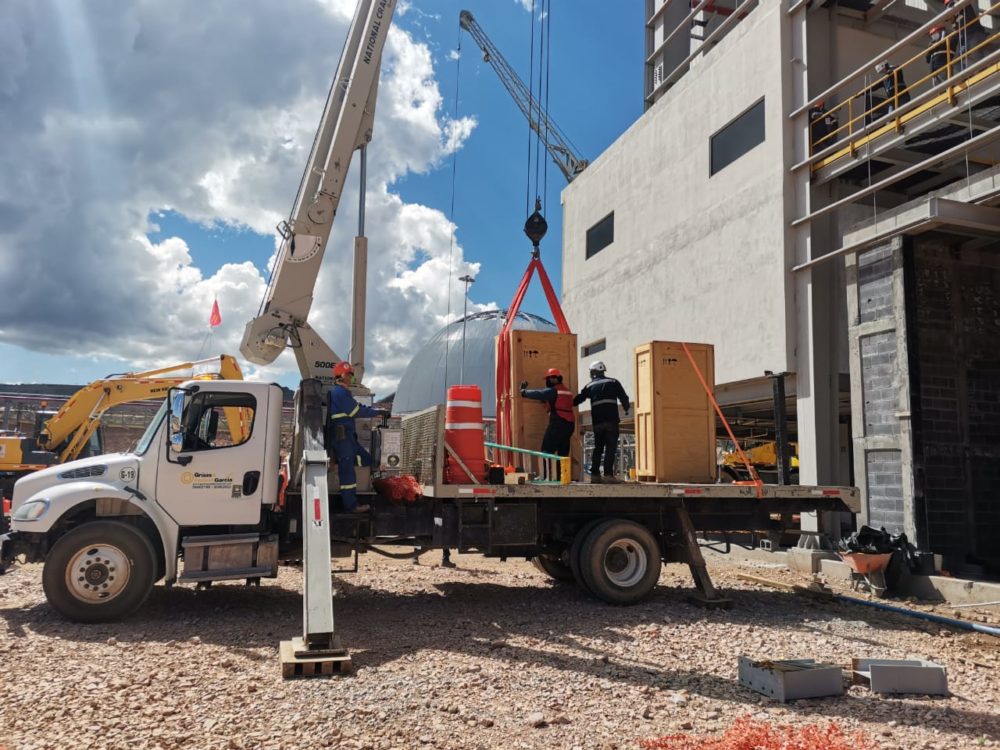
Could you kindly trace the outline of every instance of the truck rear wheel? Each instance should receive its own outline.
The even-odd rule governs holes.
[[[54,544],[45,561],[43,569],[43,587],[47,600],[59,613],[71,621],[89,623],[116,620],[133,612],[146,600],[153,586],[156,569],[155,558],[150,542],[140,531],[126,524],[112,521],[100,521],[87,523],[68,532]]]
[[[609,520],[592,529],[581,546],[579,563],[581,575],[587,587],[594,595],[608,603],[622,605],[633,604],[648,595],[658,582],[661,570],[661,556],[659,546],[654,536],[642,525],[628,520]]]
[[[570,582],[574,581],[574,576],[570,566],[563,562],[562,559],[549,555],[540,555],[532,559],[532,564],[540,571],[557,581],[564,582]]]
[[[588,590],[587,584],[583,578],[580,565],[580,555],[583,545],[591,531],[598,526],[606,522],[606,519],[597,519],[591,521],[583,526],[575,535],[569,551],[569,563],[573,577],[577,584],[583,589]]]

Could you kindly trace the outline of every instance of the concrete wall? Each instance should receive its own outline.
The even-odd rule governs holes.
[[[605,337],[608,349],[600,354],[613,374],[631,388],[633,347],[653,339],[691,340],[715,344],[718,383],[761,377],[764,370],[791,370],[786,342],[786,295],[790,294],[785,273],[783,187],[785,178],[782,136],[784,110],[781,85],[780,27],[783,12],[777,0],[766,0],[711,51],[697,72],[684,77],[564,191],[563,307],[581,345]],[[765,96],[765,141],[711,177],[709,137],[761,98]],[[590,259],[585,258],[586,230],[614,210],[615,242]]]

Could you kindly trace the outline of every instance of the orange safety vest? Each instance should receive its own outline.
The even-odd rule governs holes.
[[[555,387],[557,391],[557,396],[554,402],[550,406],[550,412],[571,423],[575,422],[575,418],[573,408],[573,394],[563,383],[557,383]]]

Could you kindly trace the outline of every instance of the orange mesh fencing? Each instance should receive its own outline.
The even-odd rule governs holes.
[[[860,732],[848,734],[835,723],[831,722],[825,726],[809,725],[798,727],[753,720],[749,715],[736,720],[731,727],[720,736],[698,736],[687,734],[674,734],[651,739],[639,740],[639,746],[645,750],[878,750],[879,745]]]

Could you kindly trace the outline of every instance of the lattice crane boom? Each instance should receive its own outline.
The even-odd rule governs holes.
[[[468,10],[462,10],[460,14],[460,25],[473,39],[482,51],[484,59],[496,72],[502,84],[511,96],[518,108],[526,118],[531,128],[543,142],[547,151],[569,183],[589,165],[588,160],[581,158],[567,136],[550,117],[543,106],[520,78],[500,51]]]

